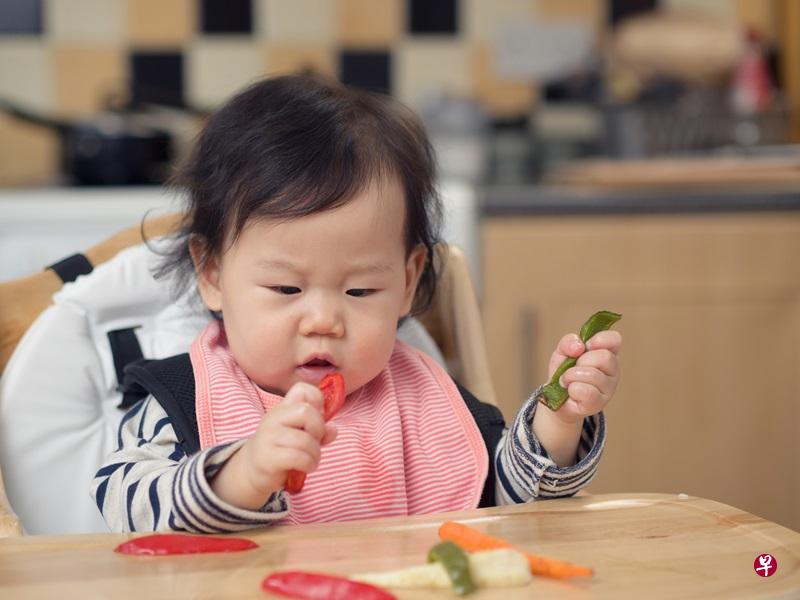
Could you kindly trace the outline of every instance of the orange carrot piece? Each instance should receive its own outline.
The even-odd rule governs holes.
[[[453,541],[463,549],[470,552],[503,548],[510,548],[518,551],[526,556],[532,574],[542,576],[561,579],[573,577],[590,577],[594,574],[591,568],[547,557],[532,554],[516,549],[508,541],[483,533],[464,524],[452,521],[446,521],[440,527],[438,532],[440,539]]]

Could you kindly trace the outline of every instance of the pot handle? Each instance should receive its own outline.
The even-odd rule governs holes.
[[[28,109],[23,108],[11,102],[4,98],[0,98],[0,111],[13,117],[25,122],[55,130],[61,133],[71,128],[71,124],[65,121],[50,117],[46,117],[36,113]]]

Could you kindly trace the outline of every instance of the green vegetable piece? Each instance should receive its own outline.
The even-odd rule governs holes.
[[[428,558],[429,563],[436,562],[440,562],[445,569],[451,581],[454,590],[457,595],[464,595],[474,591],[476,588],[470,572],[468,556],[458,545],[451,541],[446,541],[436,545],[429,551]]]
[[[541,388],[536,399],[545,404],[552,410],[558,410],[566,401],[568,397],[568,392],[559,382],[560,377],[567,370],[576,364],[576,358],[569,357],[557,368],[549,382]],[[621,319],[621,314],[603,310],[595,313],[582,325],[579,334],[580,339],[585,343],[598,332],[610,329],[612,325]]]

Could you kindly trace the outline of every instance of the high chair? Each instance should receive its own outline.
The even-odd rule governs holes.
[[[150,274],[146,247],[142,242],[170,232],[177,222],[178,215],[167,215],[130,228],[85,251],[84,271],[94,265],[93,275],[66,286],[53,269],[0,284],[0,464],[5,472],[7,495],[0,472],[0,537],[20,534],[23,528],[30,533],[63,533],[104,530],[104,524],[89,495],[89,480],[70,495],[67,486],[81,477],[63,472],[64,488],[36,492],[38,482],[54,483],[58,476],[46,472],[57,460],[71,461],[73,453],[83,458],[74,462],[76,471],[81,461],[93,464],[110,450],[122,412],[116,408],[120,395],[116,388],[118,369],[109,347],[110,334],[134,325],[145,357],[158,358],[186,351],[194,336],[206,324],[208,315],[189,319],[179,313],[186,307],[172,301],[164,283],[156,283]],[[441,359],[452,376],[483,401],[496,405],[478,303],[463,253],[455,246],[445,246],[437,252],[442,274],[433,307],[418,319],[410,319],[405,340]],[[143,292],[145,299],[130,318],[126,294],[113,295],[118,285]],[[16,443],[17,432],[39,432],[44,440],[58,444]],[[84,289],[83,303],[102,305],[90,313],[73,292]],[[44,510],[51,513],[47,519],[39,518]],[[81,517],[70,522],[73,512]],[[106,295],[111,299],[103,306]]]

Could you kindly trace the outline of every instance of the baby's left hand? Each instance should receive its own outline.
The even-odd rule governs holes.
[[[575,423],[600,412],[610,400],[616,389],[619,378],[619,363],[618,356],[622,342],[622,335],[613,329],[597,333],[584,344],[576,334],[567,334],[560,341],[549,362],[548,381],[566,357],[577,357],[576,365],[565,371],[561,377],[561,385],[568,390],[569,398],[554,415],[564,422]]]

